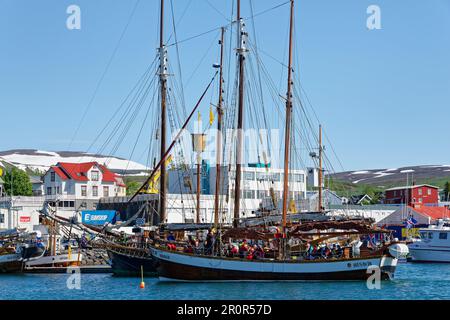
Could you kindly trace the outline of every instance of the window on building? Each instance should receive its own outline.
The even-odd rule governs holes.
[[[109,197],[109,188],[108,186],[104,186],[103,189],[103,196],[105,197]]]
[[[55,182],[55,172],[51,172],[50,177],[51,182]]]
[[[86,197],[87,195],[87,186],[83,185],[82,187],[81,185],[81,196]]]
[[[421,198],[419,198],[419,203],[422,203],[423,201],[423,199]]]
[[[396,197],[397,195],[397,191],[394,190],[393,192],[393,196]]]
[[[93,186],[92,189],[92,195],[93,197],[97,197],[98,195],[98,186]]]
[[[73,201],[69,201],[69,207],[73,208],[74,206],[75,208],[75,202]]]
[[[47,195],[52,195],[52,188],[51,187],[47,187]]]
[[[427,192],[429,196],[433,193],[432,192],[431,189],[428,189]]]
[[[56,194],[61,194],[60,191],[60,186],[57,186],[56,189]]]
[[[430,232],[429,231],[428,236],[429,239],[433,239],[433,234],[434,233]]]
[[[93,171],[95,170],[91,171],[91,180],[94,181],[99,181],[99,171]]]
[[[257,198],[259,199],[263,199],[267,197],[268,196],[268,192],[264,190],[258,190],[257,193]]]
[[[243,198],[246,199],[254,199],[255,197],[255,191],[253,190],[244,190],[243,193]]]
[[[418,190],[418,194],[421,195],[422,195],[422,188],[419,188]]]
[[[443,232],[439,233],[439,239],[446,240],[447,238],[447,232]]]
[[[268,179],[267,174],[264,172],[257,172],[257,180],[260,181],[264,181]]]
[[[6,223],[5,222],[4,214],[0,214],[0,224]]]
[[[243,174],[243,179],[245,180],[254,181],[255,179],[255,173],[253,172],[248,172],[244,171]]]

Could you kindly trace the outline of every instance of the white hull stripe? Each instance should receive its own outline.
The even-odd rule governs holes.
[[[286,273],[323,273],[349,271],[366,270],[370,266],[393,266],[397,263],[396,259],[387,258],[382,257],[362,259],[325,262],[290,262],[286,263],[282,262],[265,262],[224,259],[219,259],[181,254],[174,253],[156,249],[152,249],[152,254],[159,259],[178,264],[202,268],[207,268],[247,272],[263,272]]]

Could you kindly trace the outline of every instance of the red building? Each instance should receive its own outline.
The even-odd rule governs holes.
[[[437,204],[439,201],[439,196],[438,187],[422,184],[424,185],[417,185],[401,187],[390,188],[385,191],[385,204],[406,204],[415,207],[419,207],[424,204]]]

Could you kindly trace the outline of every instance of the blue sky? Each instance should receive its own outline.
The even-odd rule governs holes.
[[[388,168],[420,164],[448,164],[450,159],[449,110],[450,88],[450,2],[446,0],[344,0],[297,0],[296,5],[296,40],[300,65],[296,67],[296,72],[345,169]],[[136,2],[105,0],[43,0],[39,1],[0,0],[0,108],[1,126],[0,149],[32,148],[44,150],[85,150],[154,58],[158,40],[158,1],[140,1],[83,122],[71,145],[72,138],[115,49]],[[184,82],[190,79],[185,88],[187,109],[193,105],[212,74],[211,64],[217,61],[218,47],[213,45],[219,33],[213,32],[180,44],[180,55]],[[176,0],[174,6],[178,40],[185,39],[225,24],[231,13],[231,1],[217,0]],[[254,18],[259,48],[279,60],[285,61],[288,6],[284,6]],[[67,7],[76,3],[81,9],[81,30],[66,29]],[[367,30],[367,6],[377,4],[381,10],[381,30]],[[133,129],[128,139],[115,153],[119,156],[128,157],[137,135],[137,129]],[[285,1],[280,0],[253,0],[254,12],[261,12]],[[281,67],[272,59],[262,56],[278,85]],[[141,140],[133,157],[140,162],[148,142]],[[171,33],[170,0],[166,0],[167,36]],[[250,16],[249,0],[243,0],[243,16]],[[206,118],[208,108],[207,104],[201,107]],[[176,63],[174,50],[168,53]],[[205,51],[210,53],[202,60]],[[186,14],[179,20],[186,7]]]

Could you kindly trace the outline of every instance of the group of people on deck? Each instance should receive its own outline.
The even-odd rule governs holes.
[[[186,253],[190,253],[203,254],[211,255],[215,250],[217,245],[216,240],[217,236],[214,229],[209,229],[205,237],[205,234],[199,231],[196,236],[188,235],[187,243],[182,250]],[[169,242],[172,240],[168,238]]]
[[[322,244],[312,245],[308,242],[306,249],[306,259],[310,260],[322,258],[323,259],[334,258],[338,258],[342,256],[343,254],[343,250],[341,246],[337,243],[329,244]]]
[[[255,244],[249,243],[245,240],[241,240],[238,244],[229,242],[225,249],[225,255],[228,257],[237,257],[244,258],[249,260],[262,259],[265,257],[265,252],[264,248],[261,244],[253,243]]]

